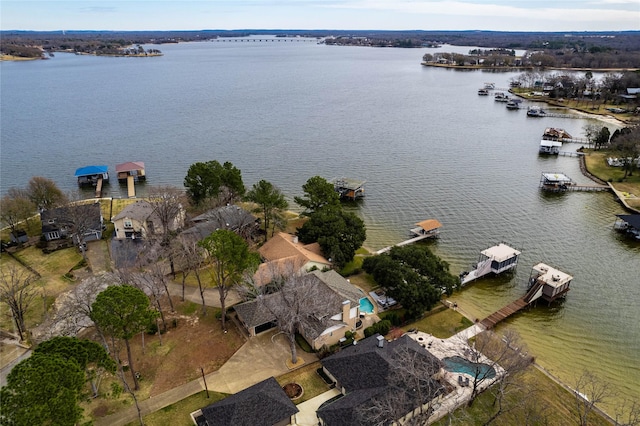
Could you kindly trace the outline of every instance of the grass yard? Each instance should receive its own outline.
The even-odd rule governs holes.
[[[277,382],[282,386],[288,383],[296,383],[302,386],[304,392],[301,398],[292,401],[296,404],[299,404],[323,393],[329,390],[329,386],[324,381],[315,371],[322,367],[320,362],[315,362],[280,376],[276,378]]]
[[[222,393],[209,391],[209,398],[207,398],[206,390],[191,396],[151,414],[143,417],[146,426],[163,426],[167,425],[176,426],[194,426],[189,414],[193,412],[223,399],[228,395]],[[130,426],[135,426],[140,425],[138,421],[129,423]]]
[[[605,160],[609,157],[617,157],[616,153],[605,150],[594,151],[588,150],[589,155],[585,155],[585,165],[589,172],[601,179],[605,181],[611,182],[614,187],[619,191],[629,195],[626,200],[630,207],[640,209],[640,170],[634,170],[633,176],[627,176],[624,182],[620,182],[624,175],[624,171],[619,167],[610,167]]]
[[[367,293],[376,289],[380,286],[376,283],[371,275],[364,272],[357,273],[359,274],[349,276],[348,278],[351,283],[352,284],[360,288]]]
[[[575,404],[575,397],[569,392],[549,378],[534,366],[530,366],[528,369],[514,377],[515,381],[509,388],[507,398],[509,406],[514,408],[506,412],[490,424],[498,426],[510,426],[515,424],[568,426],[578,424],[577,415],[572,411]],[[490,391],[486,391],[478,397],[471,408],[465,406],[460,408],[451,414],[451,421],[446,417],[434,424],[437,426],[443,426],[451,424],[462,425],[483,425],[490,417],[495,409],[493,405],[494,399]],[[591,414],[588,425],[593,426],[604,426],[609,424],[606,420],[598,415]]]
[[[36,325],[43,321],[45,313],[51,306],[58,295],[68,290],[75,282],[63,276],[78,264],[83,259],[74,247],[43,255],[41,249],[31,246],[14,253],[15,256],[41,274],[41,278],[36,281],[36,285],[41,288],[36,291],[37,296],[30,306],[26,316],[26,324],[28,329],[32,329]],[[21,268],[24,267],[6,254],[2,254],[1,260],[3,268],[10,264],[14,264]],[[3,316],[0,320],[0,326],[8,330],[12,330],[11,318]]]
[[[462,330],[472,325],[472,322],[453,309],[446,309],[423,318],[402,328],[406,331],[413,328],[414,328],[442,339],[450,337]]]
[[[217,370],[243,345],[244,339],[234,327],[229,328],[229,333],[223,333],[216,315],[219,310],[215,308],[208,308],[206,316],[201,316],[198,304],[190,302],[180,302],[177,296],[173,300],[176,310],[175,314],[168,312],[168,302],[164,303],[169,330],[160,337],[157,335],[139,334],[131,340],[131,346],[135,368],[140,374],[140,389],[137,393],[138,400],[144,400],[201,377],[200,367],[206,375]],[[99,398],[88,401],[83,407],[88,418],[100,418],[133,405],[132,399],[124,392],[121,396]],[[119,383],[119,379],[112,376],[103,380],[100,385],[100,392],[104,395],[112,394],[112,383]],[[213,402],[209,400],[193,408],[174,409],[189,420],[188,413]],[[126,351],[122,343],[120,359],[127,360]],[[128,382],[132,384],[131,373],[126,371],[125,376]],[[96,339],[96,335],[90,334],[82,337]],[[163,422],[154,424],[173,424]],[[174,405],[179,406],[182,402]]]

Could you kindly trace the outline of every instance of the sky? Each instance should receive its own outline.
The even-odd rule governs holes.
[[[127,30],[286,29],[371,30],[480,30],[507,31],[607,31],[640,30],[640,0],[205,0],[198,1],[178,0],[167,1],[147,0],[128,1],[124,0],[0,0],[0,30]]]

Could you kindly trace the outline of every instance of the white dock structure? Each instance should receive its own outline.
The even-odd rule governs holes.
[[[499,244],[484,250],[481,253],[480,259],[476,265],[475,269],[467,273],[461,274],[461,285],[463,286],[472,281],[491,273],[498,274],[517,267],[518,258],[521,252],[511,247],[504,243]]]
[[[443,226],[438,220],[434,219],[428,219],[415,224],[417,227],[410,230],[410,234],[414,236],[414,237],[391,246],[379,250],[374,254],[381,254],[391,250],[392,247],[398,246],[402,246],[414,243],[421,240],[429,238],[437,238],[439,234],[439,228]]]

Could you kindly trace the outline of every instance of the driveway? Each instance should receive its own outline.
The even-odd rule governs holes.
[[[278,376],[291,371],[288,366],[291,355],[285,337],[274,329],[250,339],[217,371],[204,376],[208,390],[234,394],[271,376]],[[205,389],[203,381],[199,379],[140,402],[142,416],[154,412]],[[124,425],[137,420],[137,409],[133,406],[125,410],[103,418],[98,419],[94,422],[96,426],[115,426]],[[297,368],[319,360],[316,355],[304,352],[298,349],[298,358],[305,362],[298,363]]]

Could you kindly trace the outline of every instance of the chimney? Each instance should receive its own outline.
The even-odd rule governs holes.
[[[298,236],[293,236],[292,239],[293,244],[298,244]]]
[[[380,336],[380,334],[377,338],[378,342],[377,345],[379,348],[383,348],[384,347],[384,343],[385,339],[384,336]]]
[[[346,300],[342,302],[342,321],[348,324],[350,323],[350,300]]]

